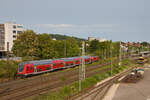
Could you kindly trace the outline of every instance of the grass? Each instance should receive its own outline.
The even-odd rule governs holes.
[[[63,75],[61,79],[63,81],[65,81],[66,79]]]
[[[63,100],[67,98],[69,96],[75,94],[79,92],[79,82],[77,81],[75,82],[70,85],[65,86],[59,91],[54,92],[39,96],[40,97],[36,97],[33,99],[31,100]],[[86,88],[88,88],[93,85],[111,76],[111,72],[109,71],[102,73],[94,75],[94,76],[87,78],[83,81],[81,83],[82,86],[81,89],[82,90]],[[113,75],[114,75],[134,65],[134,64],[127,65],[127,62],[128,64],[129,60],[130,59],[126,59],[122,61],[122,64],[122,66],[120,67],[118,67],[118,63],[113,64],[112,76]],[[104,67],[100,69],[97,70],[101,70],[107,68],[108,68],[111,66],[109,65]],[[123,65],[124,64],[126,64],[126,65]]]

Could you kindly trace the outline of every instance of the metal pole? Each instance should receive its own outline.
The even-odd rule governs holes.
[[[9,42],[7,42],[7,63],[9,60]]]
[[[112,63],[112,42],[111,40],[110,47],[110,54],[111,66],[111,77],[112,75],[112,66],[113,68]]]
[[[106,58],[106,47],[105,49],[105,60]]]
[[[9,67],[8,68],[9,64],[9,42],[7,42],[7,69],[9,80],[10,78]]]
[[[82,68],[83,76],[83,80],[85,80],[85,61],[84,57],[82,57]],[[85,42],[83,40],[82,47],[82,56],[86,56],[85,55]]]
[[[79,91],[81,91],[81,66],[79,64]],[[79,60],[81,64],[81,57],[79,55]]]
[[[66,40],[64,40],[64,57],[66,57]]]
[[[85,42],[83,40],[82,45],[82,57],[80,57],[80,61],[81,65],[79,65],[79,91],[81,91],[81,88],[82,86],[81,87],[82,83],[81,85],[82,80],[85,80],[85,58],[84,60],[85,53],[85,49],[84,45],[85,47]]]
[[[120,50],[119,61],[119,66],[121,66],[121,40],[120,42]]]

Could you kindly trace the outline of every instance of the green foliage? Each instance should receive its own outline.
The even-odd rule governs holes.
[[[3,81],[3,79],[10,79],[14,78],[14,76],[16,73],[17,68],[18,64],[18,62],[12,61],[7,61],[9,62],[5,61],[0,61],[0,78],[1,80],[0,81]]]
[[[81,54],[81,50],[80,50],[82,42],[80,41],[84,39],[75,38],[75,37],[64,36],[56,34],[57,35],[51,34],[45,34],[47,33],[41,34],[37,34],[33,31],[32,30],[29,30],[25,31],[21,34],[18,35],[17,40],[15,40],[14,45],[12,50],[15,56],[19,56],[24,58],[25,61],[27,59],[25,58],[39,59],[50,59],[66,57],[78,56]],[[86,41],[86,44],[89,44],[85,46],[85,50],[87,55],[96,55],[103,59],[109,58],[110,56],[111,46],[112,48],[112,56],[119,56],[120,44],[119,42],[114,42],[110,41],[100,42],[98,40],[94,40],[90,42]],[[59,40],[54,40],[51,38],[55,38]]]
[[[14,45],[12,49],[13,53],[17,56],[22,56],[20,57],[29,56],[33,56],[31,57],[36,56],[37,56],[37,50],[38,42],[38,38],[34,31],[30,30],[26,30],[28,31],[24,31],[21,35],[20,33],[17,37],[17,40],[15,40]]]
[[[50,35],[45,33],[43,34],[36,34],[34,31],[30,30],[26,30],[28,31],[24,31],[24,33],[18,35],[17,39],[14,43],[13,50],[12,48],[13,53],[17,56],[23,57],[23,60],[27,60],[42,59],[49,59],[60,58],[65,57],[78,56],[80,52],[80,46],[79,48],[80,42],[78,41],[74,38],[67,37],[67,39],[65,40],[52,40],[51,36]]]
[[[85,39],[78,38],[76,37],[72,37],[64,35],[56,34],[50,34],[50,35],[52,38],[56,38],[56,40],[66,40],[68,38],[73,38],[79,41],[85,41]]]
[[[63,81],[65,81],[66,79],[63,75],[61,79]]]
[[[114,42],[110,41],[100,42],[98,40],[94,40],[89,43],[89,47],[87,48],[88,50],[87,49],[88,53],[89,53],[93,55],[98,55],[100,58],[105,59],[110,57],[110,53],[112,50],[112,56],[119,56],[120,44],[119,42]]]
[[[149,44],[148,42],[142,42],[141,45],[146,46],[150,45]]]
[[[80,52],[80,50],[79,46],[77,42],[74,38],[68,38],[66,41],[66,55],[67,57],[78,56]]]
[[[52,40],[49,34],[39,34],[38,37],[38,42],[39,40],[38,45],[38,57],[43,59],[47,59],[57,57],[57,51],[55,49],[55,41]]]
[[[90,42],[89,50],[90,52],[94,52],[99,49],[100,49],[100,44],[98,40],[94,40]]]

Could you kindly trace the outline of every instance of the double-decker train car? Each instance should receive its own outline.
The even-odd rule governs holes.
[[[93,56],[94,62],[96,62],[100,59],[99,58],[98,56]]]
[[[98,56],[93,56],[95,57],[89,56],[80,56],[82,57],[77,56],[79,57],[74,57],[64,58],[56,59],[52,60],[52,59],[45,60],[29,61],[24,62],[20,63],[18,68],[17,75],[18,76],[24,77],[32,75],[34,75],[47,72],[53,71],[57,69],[61,69],[65,68],[74,67],[81,64],[82,60],[83,57],[85,61],[85,64],[87,64],[95,62],[99,60]]]
[[[63,68],[74,67],[75,65],[75,63],[73,58],[62,58],[62,59],[64,62],[65,67]]]
[[[27,76],[31,75],[38,74],[50,71],[54,70],[53,69],[53,65],[52,60],[41,60],[37,61],[29,61],[20,63],[19,66],[17,74],[17,76]]]
[[[91,58],[90,56],[83,56],[83,57],[85,60],[85,64],[87,64],[92,63]]]

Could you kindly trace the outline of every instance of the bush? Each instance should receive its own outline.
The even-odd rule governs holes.
[[[15,74],[16,74],[18,65],[18,62],[12,61],[0,61],[0,77],[1,81],[3,79],[13,79]]]

